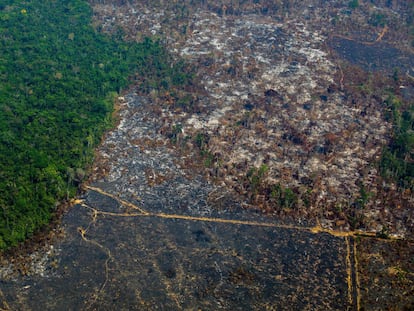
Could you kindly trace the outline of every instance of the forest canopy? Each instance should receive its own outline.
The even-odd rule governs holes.
[[[86,1],[77,0],[43,1],[39,0],[23,1],[12,1],[0,0],[0,213],[0,250],[15,245],[49,222],[57,203],[73,196],[79,183],[85,176],[85,168],[92,162],[93,150],[103,133],[111,124],[114,96],[130,83],[128,77],[139,72],[140,89],[144,91],[186,83],[189,77],[183,73],[182,63],[172,66],[170,57],[159,42],[147,38],[141,43],[127,43],[118,38],[103,35],[91,26],[91,9]]]

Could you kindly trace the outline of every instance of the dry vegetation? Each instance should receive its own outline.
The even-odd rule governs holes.
[[[177,90],[164,94],[152,91],[153,114],[161,117],[159,131],[172,146],[182,152],[182,163],[188,167],[202,167],[210,180],[234,192],[248,205],[260,208],[263,212],[292,218],[296,221],[317,219],[326,227],[344,229],[362,229],[405,236],[413,230],[413,197],[410,190],[401,191],[392,183],[386,182],[379,174],[378,163],[383,148],[390,139],[392,124],[384,119],[384,102],[390,92],[398,92],[401,85],[413,86],[406,74],[392,80],[392,73],[377,72],[369,73],[342,60],[329,43],[334,38],[343,38],[371,46],[375,41],[390,45],[398,43],[398,49],[412,53],[408,28],[410,14],[409,3],[358,1],[292,1],[222,1],[220,5],[202,1],[165,2],[123,1],[93,1],[97,27],[132,40],[140,40],[147,35],[158,36],[179,59],[185,59],[195,73],[195,82],[185,90]]]

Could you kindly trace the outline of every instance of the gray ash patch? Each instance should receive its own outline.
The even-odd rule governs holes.
[[[212,207],[208,204],[210,192],[217,188],[196,172],[184,167],[177,159],[178,155],[172,147],[168,145],[168,140],[160,133],[160,129],[163,125],[162,115],[158,116],[150,115],[152,102],[148,99],[131,94],[126,96],[127,104],[121,111],[122,120],[118,128],[109,134],[100,148],[97,162],[99,166],[108,162],[108,170],[105,175],[95,179],[92,185],[97,186],[112,194],[135,203],[146,210],[154,212],[178,212],[196,215],[209,215],[213,214]]]
[[[346,250],[343,239],[324,234],[316,235],[294,229],[287,229],[168,219],[153,217],[132,217],[100,216],[92,222],[88,209],[79,205],[71,210],[66,218],[67,238],[61,245],[62,257],[55,276],[48,278],[33,276],[24,280],[1,284],[1,289],[10,307],[17,310],[58,310],[70,306],[77,310],[110,310],[114,309],[143,310],[181,310],[186,309],[221,310],[246,310],[243,306],[250,306],[249,310],[264,310],[271,306],[281,310],[317,309],[321,306],[330,310],[344,310],[348,307],[345,262]],[[78,233],[79,227],[88,229],[83,240]]]
[[[402,51],[389,44],[380,42],[372,44],[367,44],[344,38],[334,37],[329,43],[332,48],[342,57],[348,61],[359,66],[368,71],[386,71],[391,73],[397,70],[403,73],[414,74],[414,54]]]

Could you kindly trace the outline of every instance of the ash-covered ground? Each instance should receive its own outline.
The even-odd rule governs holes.
[[[313,310],[318,309],[343,310],[356,305],[355,281],[351,279],[347,238],[333,236],[327,233],[315,233],[305,227],[284,225],[249,209],[244,209],[222,189],[214,185],[201,175],[191,174],[176,161],[177,154],[162,143],[140,145],[145,140],[157,141],[156,121],[148,117],[151,103],[150,99],[131,94],[125,97],[125,102],[120,111],[121,121],[118,127],[107,135],[97,154],[97,161],[90,185],[80,202],[65,215],[62,221],[64,236],[57,240],[41,260],[35,259],[20,267],[10,262],[8,270],[2,269],[1,298],[2,308],[8,310],[161,310],[293,310]],[[220,200],[226,208],[214,209]]]
[[[119,125],[107,134],[96,154],[96,159],[85,194],[63,218],[58,238],[25,258],[2,263],[0,289],[0,308],[7,310],[290,310],[380,310],[386,307],[402,309],[412,306],[414,276],[410,240],[381,240],[371,236],[357,239],[311,230],[319,222],[325,229],[334,228],[345,231],[356,229],[401,237],[409,236],[412,227],[412,193],[403,194],[398,207],[376,194],[383,183],[374,164],[390,137],[391,124],[384,120],[381,110],[382,97],[350,97],[347,57],[361,67],[375,65],[368,56],[372,48],[384,47],[391,59],[413,59],[409,47],[403,44],[396,50],[387,45],[405,41],[404,32],[394,25],[373,27],[365,25],[363,11],[353,11],[342,1],[331,1],[329,5],[310,5],[305,1],[297,2],[297,14],[272,15],[269,8],[251,1],[243,7],[218,6],[204,1],[190,12],[172,2],[154,1],[152,6],[140,1],[114,2],[94,1],[95,25],[110,33],[122,26],[125,38],[138,41],[148,34],[158,36],[177,59],[185,59],[196,72],[197,83],[183,93],[186,99],[178,103],[172,94],[154,92],[144,97],[134,86],[119,99]],[[369,7],[371,15],[387,12],[390,22],[406,17],[404,8],[396,6],[390,9]],[[282,194],[271,195],[269,189],[278,185]],[[330,33],[335,23],[344,25],[338,33]],[[366,31],[354,40],[362,23]],[[352,55],[353,47],[366,50]],[[295,193],[294,202],[287,198]],[[396,185],[387,185],[392,191]]]
[[[148,35],[158,36],[177,59],[184,59],[195,71],[197,83],[185,97],[176,101],[170,93],[160,94],[154,91],[152,95],[157,107],[152,114],[164,120],[159,132],[165,135],[158,140],[167,140],[174,136],[175,148],[181,150],[189,168],[203,161],[209,179],[231,191],[254,209],[298,222],[318,220],[324,227],[345,230],[361,229],[372,232],[380,232],[385,228],[390,234],[402,237],[411,235],[413,228],[413,197],[411,193],[394,194],[397,186],[385,182],[379,173],[377,164],[392,132],[392,126],[384,116],[385,95],[369,89],[375,76],[369,81],[357,80],[367,73],[356,68],[383,70],[384,77],[406,67],[408,76],[414,56],[405,43],[404,31],[397,18],[406,19],[407,11],[403,4],[390,7],[365,4],[355,11],[340,1],[323,5],[316,1],[301,2],[289,7],[259,2],[256,6],[240,2],[219,6],[206,3],[190,5],[185,2],[180,5],[134,1],[124,5],[94,3],[96,24],[104,31],[112,32],[122,27],[126,39],[139,40]],[[373,19],[381,12],[388,23],[375,26]],[[362,96],[352,90],[369,90]],[[401,85],[401,89],[410,89],[410,85]],[[395,37],[401,38],[397,47]],[[200,152],[205,158],[196,157]]]

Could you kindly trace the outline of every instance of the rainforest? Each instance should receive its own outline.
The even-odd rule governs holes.
[[[0,1],[0,195],[0,249],[14,246],[35,232],[49,221],[58,203],[73,197],[79,184],[85,177],[85,171],[91,163],[94,148],[100,140],[105,129],[113,125],[112,114],[115,96],[130,83],[134,73],[139,72],[141,89],[146,92],[186,82],[189,77],[184,72],[181,63],[171,67],[167,53],[159,43],[148,38],[139,43],[125,43],[121,37],[121,30],[112,37],[100,33],[91,26],[91,9],[86,1]]]

